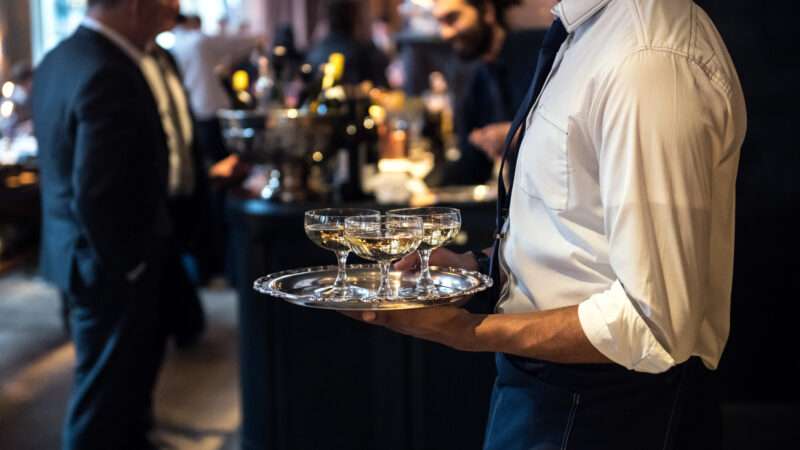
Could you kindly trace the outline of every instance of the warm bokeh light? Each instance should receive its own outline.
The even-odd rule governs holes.
[[[380,172],[385,173],[396,173],[400,172],[404,173],[409,171],[410,163],[408,159],[402,158],[384,158],[379,160],[378,164],[378,168]]]
[[[176,37],[174,33],[170,31],[165,32],[161,33],[156,37],[156,43],[163,48],[167,50],[171,50],[175,45],[176,41]]]
[[[485,199],[487,195],[488,191],[488,189],[486,185],[479,185],[474,187],[473,192],[473,196],[474,200],[479,201],[481,201]]]
[[[8,81],[3,84],[2,89],[2,96],[6,98],[10,98],[13,94],[15,87],[14,83],[10,81]]]
[[[375,122],[379,123],[383,123],[386,115],[386,111],[382,106],[378,105],[371,105],[368,110],[369,115]]]
[[[14,103],[9,100],[4,100],[0,105],[0,117],[7,118],[11,117],[13,113],[14,109]]]
[[[232,76],[232,87],[235,91],[239,92],[246,91],[250,84],[249,74],[243,70],[237,70]]]

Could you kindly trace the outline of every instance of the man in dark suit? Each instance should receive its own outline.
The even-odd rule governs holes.
[[[63,440],[65,449],[153,449],[146,436],[152,422],[151,395],[164,352],[165,330],[159,314],[160,300],[157,294],[165,260],[165,247],[173,230],[168,211],[169,149],[155,97],[143,66],[144,50],[175,10],[176,0],[90,0],[87,16],[81,27],[46,56],[35,74],[33,108],[36,136],[40,146],[40,159],[43,219],[41,273],[69,297],[71,332],[76,350],[75,378],[66,418]]]
[[[208,247],[210,231],[209,213],[209,189],[205,166],[196,134],[197,124],[190,106],[189,97],[182,83],[182,77],[176,61],[170,53],[154,43],[148,51],[158,69],[156,78],[162,88],[156,98],[163,103],[162,123],[169,122],[164,128],[171,128],[169,135],[175,137],[179,131],[183,137],[179,139],[168,139],[171,154],[183,154],[183,157],[173,158],[171,184],[169,191],[168,208],[175,232],[168,248],[169,252],[159,295],[167,299],[162,309],[169,333],[179,348],[189,347],[200,339],[205,329],[205,316],[197,291],[196,283],[207,276],[209,260]],[[185,256],[194,264],[192,276],[188,273]],[[190,171],[191,183],[177,181],[188,177],[179,175]]]

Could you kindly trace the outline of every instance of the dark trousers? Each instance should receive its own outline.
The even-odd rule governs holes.
[[[208,203],[209,215],[208,220],[209,231],[204,244],[202,258],[209,275],[216,275],[225,273],[227,256],[226,251],[227,247],[226,238],[228,234],[227,224],[225,218],[225,198],[228,190],[220,187],[210,189]],[[195,124],[195,137],[205,164],[210,166],[230,155],[225,146],[220,123],[216,118],[209,120],[198,120]]]
[[[633,372],[617,365],[577,365],[555,364],[498,354],[496,358],[498,374],[495,384],[484,446],[484,450],[548,450],[552,449],[573,450],[689,450],[694,449],[711,450],[721,448],[721,420],[718,402],[709,381],[710,373],[696,357],[661,374],[648,374]]]
[[[158,284],[161,272],[160,261],[154,258],[139,279],[131,283],[121,280],[111,282],[103,277],[92,287],[79,286],[76,293],[68,293],[72,337],[76,352],[76,369],[63,432],[63,449],[68,450],[139,450],[152,448],[145,437],[152,425],[152,394],[164,353],[165,333],[159,310]]]
[[[179,347],[192,344],[201,337],[206,327],[205,313],[195,284],[190,278],[182,259],[183,253],[178,245],[174,242],[169,245],[169,253],[166,259],[164,273],[159,290],[159,294],[163,301],[161,308],[163,321],[169,335],[174,338]]]
[[[187,256],[202,260],[204,256],[195,251],[199,241],[207,235],[203,221],[203,215],[193,213],[198,209],[193,199],[179,197],[170,199],[168,208],[175,231],[164,247],[166,251],[164,270],[159,292],[164,301],[162,308],[169,334],[174,336],[178,345],[190,344],[202,335],[206,327],[205,315],[196,285],[198,279],[192,280],[183,259]],[[201,267],[195,275],[202,280],[206,265],[201,260],[197,265]]]

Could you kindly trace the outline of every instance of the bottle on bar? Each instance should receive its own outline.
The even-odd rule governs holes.
[[[250,82],[248,73],[243,70],[238,70],[231,73],[224,70],[217,70],[216,73],[218,79],[229,99],[232,109],[254,109],[253,99],[249,92]]]
[[[262,55],[258,59],[258,77],[253,87],[253,95],[257,108],[264,110],[268,109],[275,104],[280,102],[276,87],[276,83],[270,73],[270,65],[269,60],[266,56]]]
[[[316,99],[319,94],[321,83],[321,71],[315,71],[312,65],[308,63],[303,63],[299,69],[299,80],[302,86],[299,90],[296,102],[300,109],[305,110],[310,110],[311,101]]]
[[[363,199],[365,196],[362,184],[362,175],[361,170],[366,158],[365,136],[363,132],[363,116],[365,107],[359,105],[363,99],[357,86],[346,85],[342,82],[346,64],[346,57],[340,53],[332,53],[324,67],[319,92],[315,102],[311,103],[310,111],[316,114],[320,119],[328,121],[333,126],[333,134],[328,152],[332,157],[330,169],[334,201],[353,201]]]
[[[347,94],[341,81],[345,68],[345,56],[340,53],[332,53],[329,57],[328,61],[324,66],[323,76],[321,82],[321,87],[314,110],[317,115],[325,116],[326,114],[339,115],[346,113],[342,110],[347,98]]]

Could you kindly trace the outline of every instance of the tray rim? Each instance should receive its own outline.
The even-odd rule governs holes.
[[[448,272],[464,277],[472,277],[478,279],[478,285],[457,294],[446,295],[432,299],[419,299],[390,302],[368,303],[343,303],[316,301],[310,295],[304,296],[299,296],[266,287],[273,280],[290,275],[300,275],[314,272],[335,271],[339,268],[335,265],[323,265],[284,270],[259,277],[253,283],[253,289],[258,293],[278,298],[296,305],[312,308],[343,311],[383,311],[416,309],[452,305],[458,305],[464,297],[471,296],[493,286],[493,279],[489,276],[480,272],[456,267],[430,266],[431,271]],[[372,269],[379,270],[379,264],[348,264],[346,269]]]

